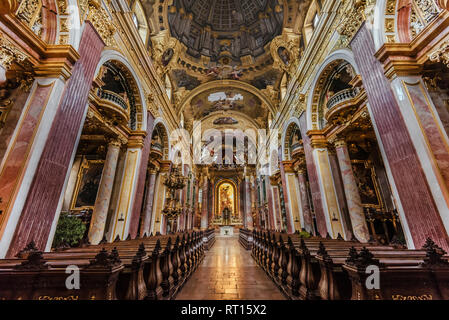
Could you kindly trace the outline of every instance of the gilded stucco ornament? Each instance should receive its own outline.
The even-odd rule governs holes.
[[[430,61],[435,62],[441,62],[445,64],[445,65],[449,67],[449,40],[443,42],[440,47],[429,55],[429,57]]]
[[[146,93],[147,101],[147,107],[150,112],[155,118],[159,117],[158,106],[157,108],[158,102],[158,100],[156,96],[153,92],[148,92],[150,93]]]
[[[343,5],[343,12],[346,12],[342,21],[337,30],[338,33],[346,37],[348,42],[349,43],[352,38],[365,20],[368,24],[372,24],[374,11],[375,0],[352,0]]]
[[[0,65],[4,67],[4,68],[8,70],[14,62],[15,63],[23,63],[27,58],[27,56],[13,44],[13,43],[6,39],[6,37],[0,34]]]
[[[284,30],[283,34],[274,38],[270,45],[270,50],[272,57],[274,61],[273,68],[286,72],[290,74],[294,74],[297,68],[299,60],[299,44],[300,36],[290,31]]]
[[[114,36],[117,29],[108,13],[98,0],[80,0],[80,9],[82,20],[83,22],[83,19],[91,21],[93,25],[107,46],[114,46],[115,44]]]
[[[186,50],[182,45],[177,39],[170,36],[169,30],[164,30],[157,35],[151,38],[153,46],[152,55],[153,61],[156,67],[158,74],[162,75],[173,69],[177,67],[177,63],[178,59],[180,53]]]

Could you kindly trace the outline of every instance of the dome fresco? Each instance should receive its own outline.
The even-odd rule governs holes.
[[[218,0],[214,1],[204,0],[177,0],[170,9],[169,18],[170,31],[173,36],[186,45],[188,54],[194,58],[208,57],[210,61],[225,64],[238,64],[243,56],[257,57],[265,53],[264,47],[275,37],[281,34],[283,26],[283,7],[274,0]]]

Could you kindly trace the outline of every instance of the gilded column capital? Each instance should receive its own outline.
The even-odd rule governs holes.
[[[334,142],[335,149],[336,148],[338,148],[347,146],[347,143],[344,138],[337,138]]]
[[[4,68],[8,70],[14,62],[15,63],[23,63],[27,58],[27,56],[14,45],[11,41],[7,40],[5,36],[2,34],[0,34],[0,65],[4,67]]]
[[[447,66],[449,66],[449,40],[447,40],[440,45],[438,49],[432,52],[429,56],[430,61],[435,62],[441,62],[445,64]],[[448,5],[449,1],[446,2],[447,6]]]
[[[137,132],[133,132],[128,141],[128,148],[134,148],[141,149],[144,147],[144,143],[146,135],[146,132],[142,131],[135,131]]]
[[[307,132],[307,134],[310,138],[310,142],[313,149],[324,149],[328,147],[328,142],[326,138],[321,130],[311,130]]]
[[[108,146],[115,147],[121,148],[119,147],[121,147],[123,143],[122,142],[119,138],[111,138],[107,139]]]

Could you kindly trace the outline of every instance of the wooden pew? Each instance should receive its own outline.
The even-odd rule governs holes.
[[[252,255],[256,261],[282,290],[292,299],[353,299],[357,298],[366,299],[407,298],[446,297],[446,290],[449,286],[447,282],[447,257],[443,257],[442,248],[436,248],[430,239],[423,250],[410,250],[389,246],[381,246],[373,244],[362,244],[355,241],[348,241],[315,237],[303,239],[296,235],[289,235],[277,233],[254,231],[253,238]],[[370,290],[367,294],[364,281],[355,279],[366,279],[365,269],[360,269],[360,263],[355,268],[350,257],[356,257],[358,250],[362,256],[369,252],[386,269],[381,269],[381,273],[390,285],[384,285],[384,291],[374,293]],[[406,295],[411,286],[410,281],[403,281],[406,274],[418,280],[414,286],[418,293]],[[430,274],[435,275],[444,286],[436,285],[435,281],[431,282]],[[427,272],[423,266],[427,266],[433,273]],[[402,279],[395,282],[393,278]],[[434,283],[431,287],[426,284]],[[438,272],[434,270],[438,265]],[[419,292],[428,292],[420,295]]]
[[[43,253],[31,245],[20,253],[17,259],[0,260],[0,282],[5,289],[0,291],[0,298],[11,299],[38,299],[55,297],[59,299],[67,298],[72,299],[172,299],[198,266],[204,255],[203,243],[204,235],[200,231],[166,236],[146,237],[139,239],[106,243],[95,246],[89,245],[82,248],[73,248],[57,252]],[[69,275],[64,272],[69,265],[75,265],[80,268],[81,290],[66,290],[65,285],[65,280]],[[59,281],[54,287],[48,286],[41,287],[49,278]],[[13,285],[26,277],[28,286],[18,287]],[[92,289],[93,284],[97,284],[96,290]],[[98,276],[99,280],[95,280],[94,276]]]

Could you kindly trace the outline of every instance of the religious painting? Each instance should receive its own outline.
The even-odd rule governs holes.
[[[296,147],[304,145],[303,144],[303,142],[300,130],[297,128],[294,132],[291,138],[292,139],[291,142],[292,149]]]
[[[104,160],[91,160],[83,159],[83,161],[78,174],[78,177],[73,199],[72,202],[72,210],[76,210],[93,209],[96,199],[102,175],[103,168],[104,164]]]
[[[362,205],[369,207],[380,207],[380,197],[376,179],[375,171],[370,161],[358,160],[353,160],[352,165],[356,181],[361,199]]]
[[[238,121],[231,117],[221,117],[217,119],[212,123],[215,125],[233,125],[238,124]]]
[[[163,54],[162,59],[162,63],[165,67],[166,66],[169,64],[172,59],[174,55],[174,50],[172,48],[168,48]]]
[[[221,183],[218,187],[218,209],[217,216],[222,216],[225,211],[229,213],[231,217],[235,215],[235,187],[229,182],[223,182],[225,183]]]
[[[279,47],[278,50],[278,54],[280,58],[286,66],[290,64],[290,56],[288,50],[284,47]]]

